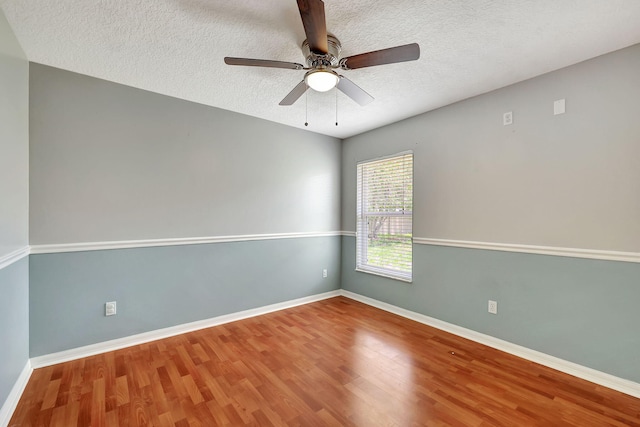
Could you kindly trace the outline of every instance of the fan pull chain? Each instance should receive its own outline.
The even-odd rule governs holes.
[[[305,126],[308,126],[308,89],[305,93]]]
[[[337,86],[334,91],[335,91],[335,111],[336,117],[335,126],[338,126],[338,91]]]

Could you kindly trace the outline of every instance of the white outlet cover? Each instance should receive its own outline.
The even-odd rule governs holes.
[[[116,314],[116,303],[114,300],[113,302],[109,302],[105,303],[105,316],[111,316]]]
[[[489,300],[488,303],[488,312],[492,314],[497,314],[497,302],[495,301]]]
[[[554,101],[554,115],[564,114],[565,112],[565,99],[562,99]]]
[[[511,125],[513,122],[513,112],[507,112],[503,114],[503,125]]]
[[[323,269],[322,273],[322,277],[325,278],[328,276],[328,272],[327,269]]]

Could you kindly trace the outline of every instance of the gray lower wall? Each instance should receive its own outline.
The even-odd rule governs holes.
[[[0,408],[6,400],[19,375],[25,366],[29,358],[29,258],[24,258],[0,270],[0,343],[2,350],[0,350]]]
[[[640,335],[637,330],[640,323],[640,264],[438,246],[414,245],[414,282],[409,284],[355,271],[355,237],[343,237],[343,256],[342,285],[343,289],[379,300],[535,350],[626,379],[640,383]],[[498,301],[498,315],[487,313],[487,303],[489,299]]]
[[[30,259],[30,357],[37,356],[249,309],[339,289],[340,273],[340,237],[312,237],[306,238],[267,240],[211,244],[32,255]],[[104,303],[108,301],[117,301],[117,316],[104,317]],[[321,277],[323,268],[328,269],[328,278]]]

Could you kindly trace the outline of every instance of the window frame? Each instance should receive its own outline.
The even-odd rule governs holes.
[[[367,273],[405,282],[412,283],[413,279],[413,212],[414,154],[412,149],[387,156],[358,161],[356,165],[356,271]],[[409,178],[411,189],[411,210],[407,209],[407,198],[403,197],[402,205],[399,210],[376,212],[364,212],[366,193],[363,174],[366,165],[400,159],[411,155],[411,172],[401,174],[401,179]],[[410,218],[409,222],[411,231],[409,240],[411,261],[409,272],[368,264],[367,255],[370,247],[369,243],[367,218],[372,216],[399,217]]]

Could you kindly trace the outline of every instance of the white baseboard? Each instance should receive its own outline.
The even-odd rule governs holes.
[[[488,346],[556,370],[629,395],[640,399],[640,384],[599,371],[506,341],[418,313],[408,310],[346,290],[340,290],[340,295],[421,323]]]
[[[0,411],[0,427],[7,425],[33,369],[52,365],[173,336],[269,313],[334,297],[343,296],[468,339],[540,364],[635,397],[640,398],[640,384],[580,365],[465,328],[358,294],[341,289],[257,308],[140,334],[32,358],[28,362],[5,403]]]
[[[243,311],[229,314],[152,331],[112,340],[31,358],[31,365],[34,369],[78,359],[102,353],[116,350],[194,331],[244,319],[322,300],[341,295],[339,290],[328,292]]]
[[[29,380],[33,370],[29,360],[28,359],[25,365],[4,403],[0,409],[0,427],[7,427],[12,416],[16,408],[22,394]]]

